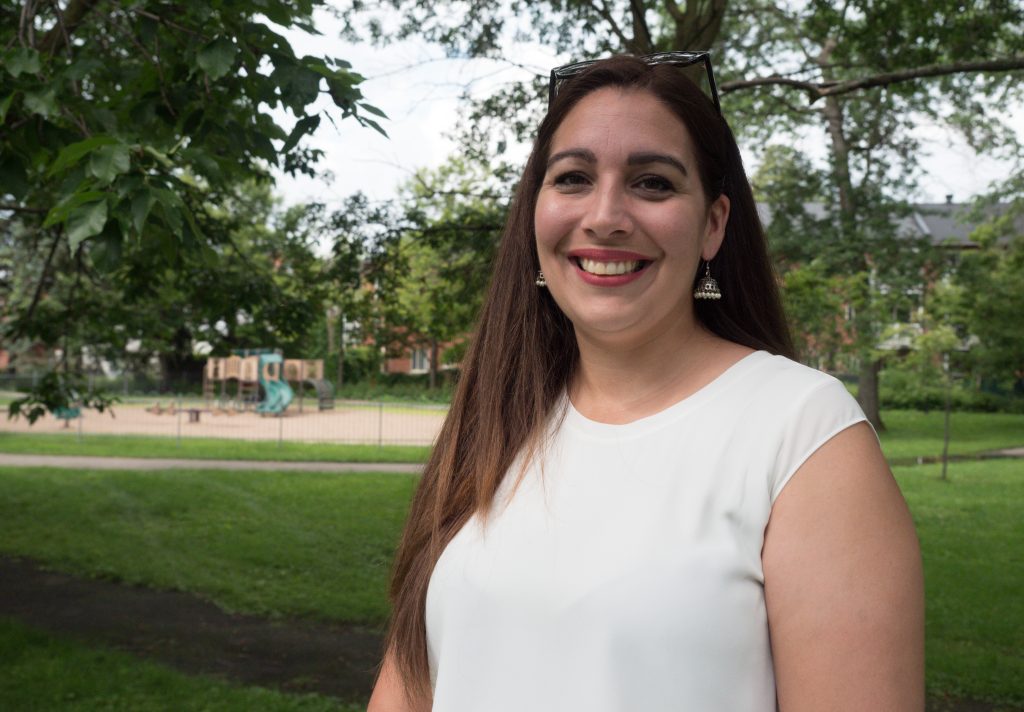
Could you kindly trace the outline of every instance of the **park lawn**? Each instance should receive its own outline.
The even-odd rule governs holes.
[[[328,462],[382,462],[421,463],[426,461],[431,448],[425,446],[369,445],[352,445],[328,443],[257,441],[221,438],[183,438],[179,441],[172,437],[121,435],[90,435],[80,438],[74,433],[65,434],[0,432],[0,453],[82,456],[173,458],[193,459]]]
[[[924,412],[920,411],[894,410],[881,413],[886,428],[880,438],[886,457],[892,462],[905,462],[919,457],[932,458],[941,456],[943,441],[943,413],[939,411]],[[951,416],[950,455],[974,455],[1004,448],[1024,446],[1024,414],[965,412],[954,412]]]
[[[317,695],[292,695],[255,687],[241,687],[209,677],[186,675],[154,663],[142,661],[128,654],[88,646],[32,630],[12,621],[0,619],[0,710],[49,710],[65,712],[108,712],[112,710],[131,710],[135,712],[162,712],[166,710],[208,712],[352,712],[365,710],[365,703],[352,703]]]
[[[179,471],[169,472],[80,472],[26,468],[0,468],[0,551],[33,557],[62,570],[196,592],[231,610],[271,615],[299,615],[377,624],[386,617],[385,587],[387,568],[415,482],[414,476]],[[896,467],[896,476],[913,513],[924,555],[927,592],[927,679],[930,694],[1024,706],[1024,611],[1018,601],[1024,582],[1024,459],[951,463],[948,483],[938,479],[939,466]]]
[[[926,578],[927,674],[929,692],[1024,706],[1024,606],[1020,604],[1024,581],[1024,460],[993,460],[950,464],[947,483],[939,479],[939,465],[896,468],[896,478],[910,506],[923,551]]]
[[[39,468],[0,468],[0,553],[32,557],[61,571],[195,593],[230,611],[253,613],[269,617],[296,616],[380,625],[387,617],[386,588],[391,562],[416,481],[413,475],[173,470],[151,471],[80,471]]]

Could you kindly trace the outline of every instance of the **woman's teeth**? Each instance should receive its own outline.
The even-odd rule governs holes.
[[[608,262],[597,261],[580,257],[579,262],[580,267],[586,272],[597,275],[620,275],[636,271],[641,266],[641,261],[635,260],[630,261]]]

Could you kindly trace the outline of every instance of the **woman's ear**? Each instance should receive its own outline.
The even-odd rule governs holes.
[[[706,261],[712,260],[720,248],[724,238],[730,212],[730,199],[724,194],[720,194],[711,204],[708,209],[701,256]]]

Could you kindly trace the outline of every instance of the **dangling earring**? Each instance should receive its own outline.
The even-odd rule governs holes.
[[[542,271],[538,269],[537,276],[535,281],[536,287],[547,287],[547,283],[544,275]]]
[[[695,299],[718,300],[722,298],[722,294],[717,281],[710,276],[710,262],[706,262],[706,268],[705,275],[699,281],[693,295]]]

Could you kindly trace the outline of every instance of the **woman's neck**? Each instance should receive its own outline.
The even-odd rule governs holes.
[[[750,352],[749,348],[727,341],[708,331],[700,323],[682,324],[639,342],[623,343],[577,333],[580,358],[579,367],[569,393],[574,408],[590,419],[607,423],[627,423],[657,413],[702,388]]]

